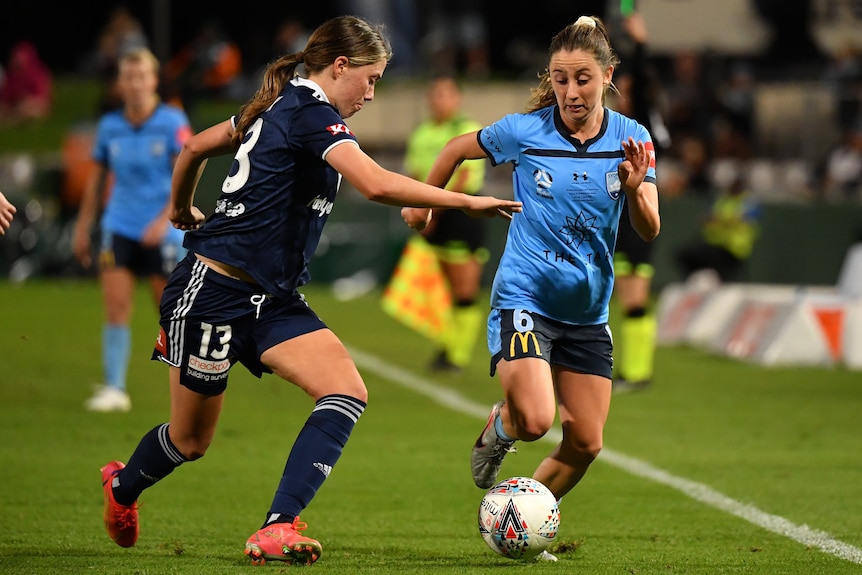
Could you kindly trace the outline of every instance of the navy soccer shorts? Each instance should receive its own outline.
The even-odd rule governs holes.
[[[615,273],[618,276],[637,275],[649,279],[654,275],[654,269],[652,261],[653,242],[646,242],[639,236],[630,223],[628,209],[628,204],[626,201],[620,219],[614,257]]]
[[[128,269],[138,276],[146,277],[156,275],[168,277],[185,251],[179,244],[166,241],[160,246],[149,247],[145,246],[139,241],[102,229],[99,257],[99,264],[102,269],[116,267]]]
[[[488,322],[488,345],[492,355],[490,369],[491,376],[495,375],[497,363],[502,359],[509,361],[527,357],[538,357],[555,366],[561,366],[581,373],[597,375],[610,379],[613,371],[613,345],[610,327],[606,324],[577,326],[565,323],[522,309],[492,309]]]
[[[272,371],[260,361],[261,353],[282,342],[326,327],[297,291],[287,298],[277,298],[262,292],[259,286],[225,276],[212,270],[190,253],[178,266],[170,277],[161,301],[160,332],[152,357],[179,368],[181,385],[204,395],[217,395],[225,392],[229,370],[238,361],[257,377]]]

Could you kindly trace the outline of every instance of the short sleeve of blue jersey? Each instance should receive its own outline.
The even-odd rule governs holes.
[[[477,136],[480,146],[484,149],[494,166],[516,160],[520,152],[518,140],[518,119],[522,116],[517,114],[511,114],[505,116],[496,122],[482,129]]]
[[[109,116],[104,116],[98,124],[92,151],[92,159],[98,163],[103,165],[107,165],[109,155],[108,154],[108,143],[105,135],[106,129],[106,124],[108,121]]]
[[[170,114],[171,129],[172,137],[169,143],[171,156],[177,156],[181,151],[184,143],[191,134],[191,130],[190,123],[187,116],[182,110],[169,108]]]
[[[307,106],[299,113],[294,116],[289,134],[289,142],[292,147],[305,150],[322,159],[334,145],[341,143],[345,140],[356,142],[356,138],[346,125],[341,117],[330,104],[314,102]]]
[[[641,141],[645,143],[647,150],[652,157],[648,165],[647,174],[643,180],[654,184],[656,184],[655,155],[654,145],[648,131],[644,126],[637,122],[634,138],[635,142]]]

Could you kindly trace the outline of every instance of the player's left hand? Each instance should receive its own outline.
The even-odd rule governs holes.
[[[631,136],[627,141],[622,142],[625,155],[625,159],[618,165],[618,174],[622,188],[625,193],[634,193],[643,181],[645,177],[652,158],[652,154],[647,148],[645,143],[641,141],[636,142]]]
[[[6,230],[10,228],[13,217],[17,210],[13,204],[6,199],[4,195],[0,191],[0,235],[4,235]]]
[[[471,217],[503,217],[511,221],[513,213],[521,212],[523,207],[521,202],[510,200],[505,200],[490,196],[468,196],[470,199],[470,207],[461,209]]]

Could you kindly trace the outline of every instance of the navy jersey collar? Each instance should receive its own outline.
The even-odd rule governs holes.
[[[601,139],[607,130],[609,118],[609,110],[604,107],[604,114],[601,127],[597,135],[583,142],[571,136],[571,133],[562,120],[558,104],[554,105],[554,109],[553,113],[555,126],[558,132],[579,151],[585,150],[593,143]]]
[[[297,77],[290,81],[292,85],[306,87],[312,90],[314,97],[319,100],[330,104],[330,102],[327,96],[320,86],[315,82],[309,79],[301,77]]]

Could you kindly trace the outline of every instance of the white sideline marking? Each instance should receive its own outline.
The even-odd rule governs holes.
[[[804,525],[797,525],[782,517],[765,512],[753,506],[733,499],[704,484],[673,475],[644,461],[614,451],[604,447],[598,459],[629,473],[670,487],[697,501],[743,519],[766,530],[789,538],[808,547],[813,547],[844,560],[862,565],[862,550],[836,539],[827,533]],[[489,406],[476,403],[458,392],[438,385],[413,373],[385,361],[378,357],[348,346],[351,355],[358,366],[401,386],[426,396],[451,410],[482,419],[487,418]],[[554,443],[561,441],[561,432],[553,428],[541,439]]]

